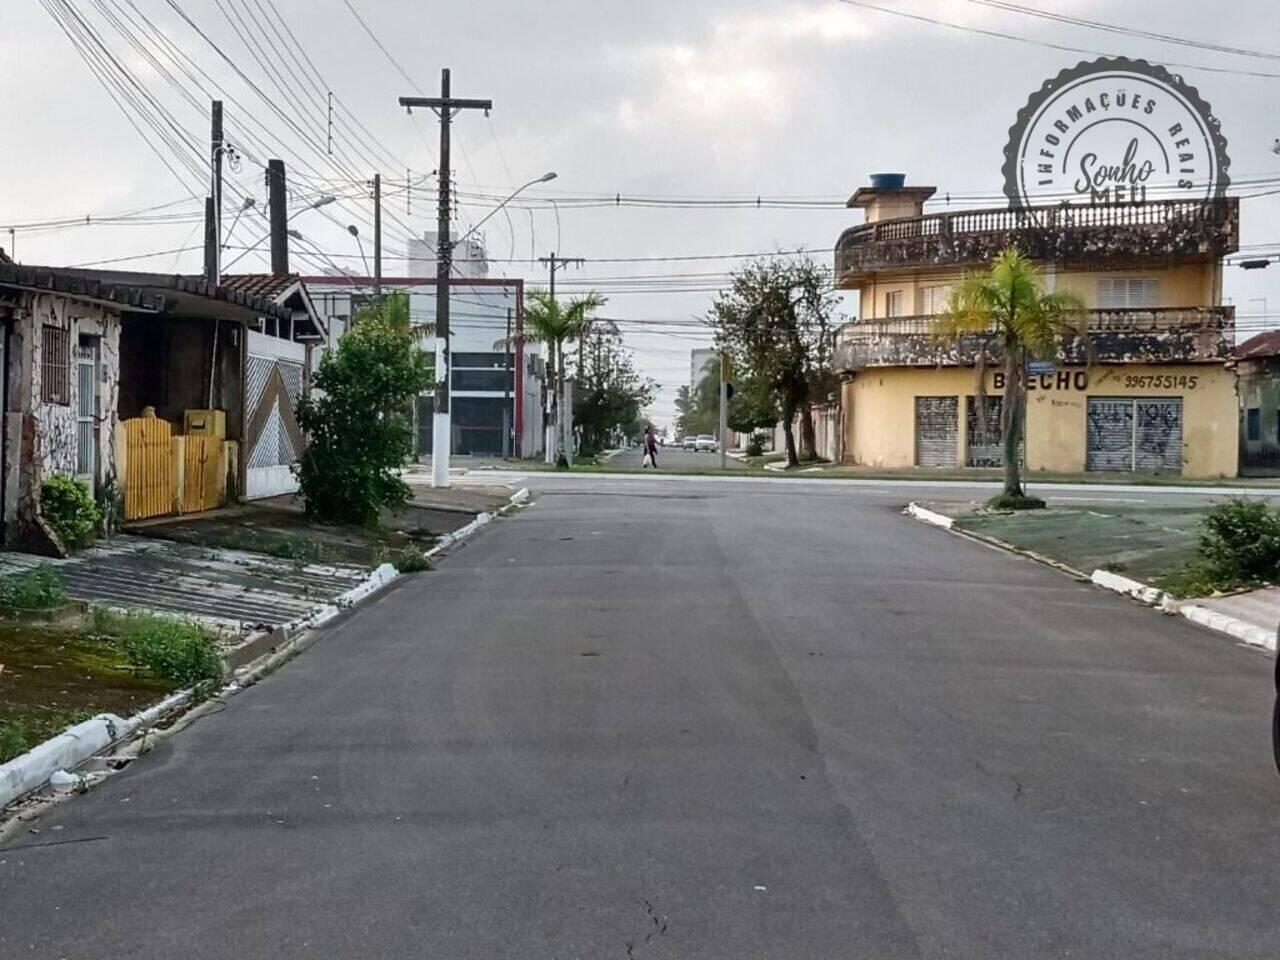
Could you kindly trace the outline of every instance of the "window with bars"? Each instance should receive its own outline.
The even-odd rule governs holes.
[[[1118,278],[1098,278],[1098,286],[1097,307],[1102,309],[1155,308],[1159,301],[1159,279],[1150,277],[1120,277]]]
[[[70,336],[68,330],[52,325],[44,325],[42,333],[41,376],[41,388],[42,400],[47,403],[68,405],[70,401]]]

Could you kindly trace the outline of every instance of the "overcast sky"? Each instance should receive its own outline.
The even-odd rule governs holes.
[[[828,0],[628,0],[439,3],[421,0],[350,0],[418,91],[368,37],[342,0],[273,0],[319,74],[299,62],[265,0],[172,0],[221,48],[221,55],[178,17],[170,0],[65,0],[97,28],[122,63],[198,142],[185,150],[172,130],[143,137],[130,125],[40,0],[0,2],[0,88],[6,91],[6,122],[0,130],[0,245],[10,248],[9,224],[129,212],[166,203],[161,222],[17,230],[16,257],[27,263],[74,264],[195,246],[204,187],[174,156],[202,161],[213,81],[225,85],[227,135],[245,154],[226,203],[230,220],[245,194],[265,203],[260,161],[281,155],[289,165],[297,210],[290,224],[331,261],[360,269],[360,250],[343,226],[369,216],[358,179],[379,171],[387,180],[386,251],[402,256],[407,232],[434,229],[433,182],[419,180],[436,166],[436,125],[431,114],[409,117],[395,104],[398,95],[438,91],[440,67],[452,67],[454,96],[493,99],[492,116],[469,111],[456,119],[455,160],[464,228],[482,218],[497,197],[551,169],[559,179],[523,196],[564,201],[558,213],[544,202],[498,214],[483,227],[491,256],[515,260],[548,254],[594,258],[696,256],[806,247],[828,263],[836,235],[859,216],[842,208],[776,209],[576,207],[570,198],[588,196],[679,198],[845,198],[874,171],[895,170],[957,196],[991,196],[951,206],[999,206],[1003,145],[1018,110],[1044,80],[1088,55],[984,36]],[[1191,0],[1019,0],[1043,10],[1271,54],[1247,57],[1039,20],[966,0],[870,0],[873,4],[950,23],[1103,53],[1275,75],[1267,77],[1179,68],[1221,117],[1236,180],[1280,176],[1280,159],[1270,148],[1280,131],[1280,4],[1270,0],[1209,4]],[[688,350],[706,339],[686,322],[705,313],[713,288],[736,261],[692,260],[683,262],[595,263],[560,274],[567,288],[594,284],[610,297],[605,313],[622,319],[643,371],[667,386],[652,412],[661,423],[671,417],[673,388],[688,379]],[[1280,263],[1265,271],[1229,270],[1226,289],[1251,331],[1263,326],[1264,297],[1280,317]],[[1242,207],[1242,243],[1280,252],[1280,195],[1249,198]],[[191,77],[173,71],[182,93],[144,55],[159,43],[139,17],[145,13],[180,52]],[[198,273],[202,254],[197,250],[119,261],[120,268]],[[234,227],[228,260],[266,233],[262,216],[251,209]],[[131,16],[151,46],[130,47],[103,12]],[[328,154],[326,103],[317,88],[335,92],[336,150]],[[545,280],[542,267],[496,262],[493,273]],[[236,66],[293,121],[280,118],[234,71]],[[251,251],[232,270],[266,270],[266,259]],[[261,64],[229,24],[228,14],[264,56]],[[325,262],[314,252],[294,267],[316,272]],[[342,198],[319,211],[306,205],[325,193]]]

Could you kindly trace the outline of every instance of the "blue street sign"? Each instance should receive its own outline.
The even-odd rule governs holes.
[[[1056,371],[1056,364],[1052,361],[1029,361],[1027,364],[1027,373],[1030,375],[1053,375]]]

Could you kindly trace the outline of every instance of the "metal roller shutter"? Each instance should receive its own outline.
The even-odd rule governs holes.
[[[1090,398],[1088,402],[1086,469],[1090,471],[1130,471],[1180,473],[1182,465],[1182,398]]]
[[[1003,450],[1001,420],[1003,396],[988,396],[984,397],[968,396],[966,400],[966,467],[1003,467]]]
[[[916,465],[923,467],[956,467],[958,458],[958,397],[915,397],[915,451]]]

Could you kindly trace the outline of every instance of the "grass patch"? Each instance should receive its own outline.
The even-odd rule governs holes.
[[[1043,499],[1023,494],[1012,494],[1002,493],[987,501],[987,507],[993,510],[1015,511],[1028,510],[1041,510],[1046,508],[1046,503]]]
[[[0,580],[0,606],[23,610],[46,610],[56,608],[67,601],[62,576],[50,564],[41,564],[31,570]]]
[[[432,563],[425,555],[423,550],[413,547],[405,548],[384,548],[379,555],[378,566],[382,563],[391,563],[401,574],[415,573],[433,569]]]
[[[319,563],[334,562],[340,559],[325,543],[304,534],[263,529],[248,526],[225,529],[212,529],[203,531],[199,541],[206,546],[262,554],[303,563]]]
[[[92,717],[94,712],[81,710],[72,712],[32,713],[0,720],[0,763],[5,763],[23,754],[74,725]]]
[[[196,623],[145,613],[122,613],[96,608],[93,615],[95,632],[111,639],[116,643],[135,672],[170,682],[181,688],[189,687],[201,691],[207,690],[222,679],[224,665],[214,638]]]

